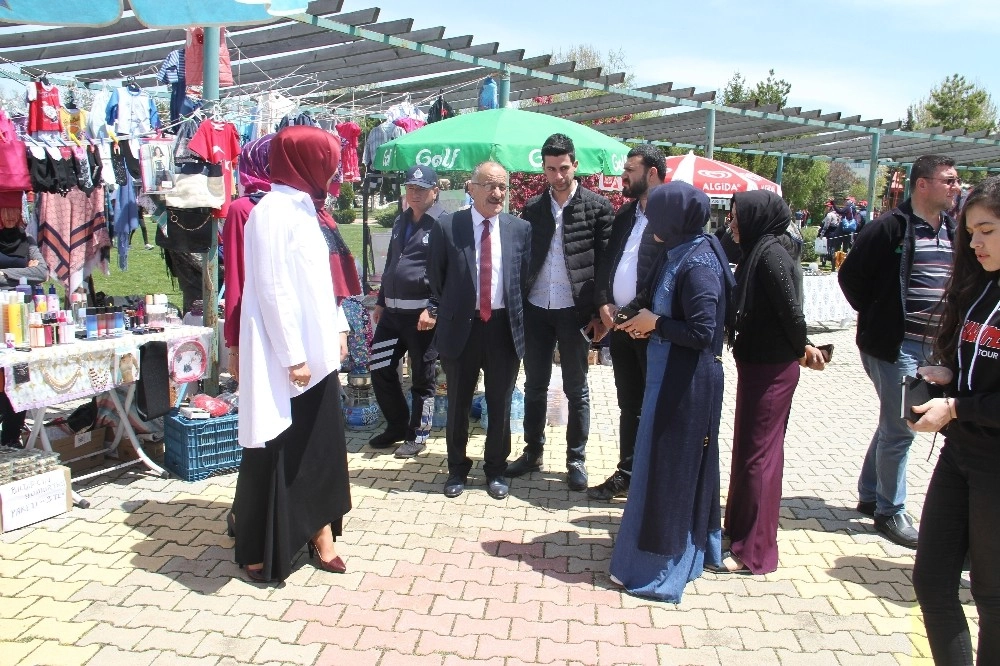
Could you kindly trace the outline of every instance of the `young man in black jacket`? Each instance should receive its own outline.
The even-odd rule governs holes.
[[[436,352],[433,346],[434,327],[426,313],[430,292],[427,276],[430,234],[434,222],[446,212],[438,203],[437,174],[428,166],[414,166],[406,172],[405,185],[408,208],[395,220],[386,263],[372,320],[374,327],[370,367],[374,392],[387,423],[385,430],[371,439],[369,445],[373,448],[386,448],[399,441],[405,442],[394,452],[397,458],[412,458],[424,450],[431,426],[434,407]],[[407,409],[397,369],[404,352],[410,354],[411,406]]]
[[[940,317],[940,304],[950,273],[955,222],[946,213],[961,185],[952,158],[926,154],[915,161],[911,171],[911,198],[866,225],[839,271],[839,282],[846,299],[858,312],[857,341],[864,368],[872,380],[880,401],[879,423],[867,451],[858,483],[859,499],[858,512],[874,517],[876,530],[892,542],[915,549],[918,534],[905,510],[907,457],[914,435],[901,416],[901,380],[905,375],[915,376],[918,367],[927,363]]]
[[[616,471],[604,482],[588,489],[588,497],[604,501],[627,496],[631,478],[633,456],[644,394],[648,338],[635,338],[623,331],[613,330],[615,316],[619,308],[631,302],[642,288],[663,247],[662,243],[655,242],[651,233],[646,231],[647,220],[644,211],[649,190],[663,183],[666,172],[665,158],[659,148],[643,143],[629,151],[622,175],[623,195],[634,200],[620,208],[613,221],[610,239],[598,269],[596,284],[596,301],[603,324],[610,330],[610,349],[620,412],[619,433],[619,461]]]
[[[567,429],[567,481],[572,490],[586,490],[585,448],[589,436],[590,410],[587,374],[591,338],[600,340],[606,332],[595,305],[595,270],[605,251],[611,229],[613,210],[609,200],[579,185],[574,177],[578,165],[572,140],[563,134],[554,134],[545,141],[541,150],[544,172],[550,188],[527,203],[521,216],[531,224],[531,248],[524,309],[526,349],[524,359],[525,376],[524,453],[507,467],[507,476],[516,477],[540,468],[545,439],[547,391],[552,371],[553,353],[558,342],[564,390],[569,406]]]

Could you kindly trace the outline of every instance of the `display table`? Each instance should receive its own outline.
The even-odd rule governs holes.
[[[18,411],[29,411],[33,424],[26,447],[31,449],[39,441],[44,450],[51,451],[51,446],[43,426],[47,408],[68,401],[91,397],[107,392],[113,403],[120,422],[105,451],[110,451],[117,447],[124,435],[131,444],[138,458],[118,465],[114,469],[142,462],[151,470],[163,476],[167,473],[146,455],[129,421],[128,411],[135,394],[135,382],[140,377],[139,347],[153,341],[167,342],[168,348],[168,365],[175,380],[186,382],[200,379],[206,373],[209,346],[212,342],[213,329],[199,326],[181,326],[158,333],[143,335],[126,334],[122,337],[90,341],[80,340],[73,344],[33,349],[29,352],[6,350],[0,353],[0,365],[3,369],[6,393],[14,409]],[[125,400],[121,400],[114,388],[128,385]],[[76,479],[82,480],[108,471],[102,470]]]
[[[840,288],[836,274],[816,276],[807,275],[803,277],[803,313],[807,323],[836,322],[845,327],[849,326],[856,318],[856,313],[847,301]]]

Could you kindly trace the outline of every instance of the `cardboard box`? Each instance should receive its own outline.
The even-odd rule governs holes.
[[[162,460],[164,453],[164,439],[157,442],[148,441],[140,437],[140,442],[145,454],[154,460]],[[123,462],[137,459],[138,457],[131,444],[124,436],[115,451],[119,461]]]
[[[52,450],[59,453],[62,464],[67,465],[75,475],[100,465],[104,462],[104,454],[81,457],[89,454],[103,452],[105,448],[106,428],[98,428],[93,430],[64,437],[50,440]]]
[[[0,486],[0,534],[16,529],[62,514],[72,509],[72,499],[70,469],[64,465],[50,471]]]

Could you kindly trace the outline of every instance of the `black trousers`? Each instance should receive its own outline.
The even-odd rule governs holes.
[[[960,580],[967,552],[971,565],[971,590],[979,615],[978,664],[1000,664],[1000,572],[996,561],[1000,546],[1000,452],[996,442],[969,444],[948,439],[944,445],[929,485],[920,523],[919,537],[913,576],[914,589],[923,615],[934,662],[939,666],[973,665],[973,654],[970,633],[959,596]]]
[[[487,323],[475,318],[467,343],[458,356],[441,358],[448,382],[448,407],[446,433],[449,475],[462,477],[467,476],[473,464],[467,455],[469,416],[473,394],[477,385],[480,370],[484,372],[486,405],[489,416],[484,455],[484,473],[489,478],[503,476],[511,449],[510,414],[511,398],[520,362],[512,338],[508,316],[506,310],[495,310]]]
[[[610,351],[620,412],[619,433],[619,457],[618,470],[627,475],[631,475],[636,440],[642,408],[646,378],[646,363],[648,339],[634,339],[625,331],[613,330],[610,334]]]
[[[374,333],[370,368],[375,396],[386,420],[388,431],[405,431],[405,441],[425,442],[429,434],[433,415],[433,399],[435,391],[435,364],[437,353],[433,346],[434,330],[417,331],[418,313],[396,313],[384,311]],[[408,411],[397,368],[404,353],[409,353],[411,366],[411,405]]]
[[[20,436],[23,429],[27,411],[15,412],[6,393],[0,393],[0,424],[2,424],[2,433],[0,433],[0,443],[4,446],[22,448],[23,446]]]

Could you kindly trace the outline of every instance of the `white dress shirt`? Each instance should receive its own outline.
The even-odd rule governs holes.
[[[561,206],[550,191],[551,209],[555,223],[555,228],[545,260],[528,297],[529,302],[538,307],[548,309],[574,308],[573,294],[564,252],[563,223],[563,211],[576,193],[577,184],[574,180],[572,189],[565,202]]]
[[[621,259],[617,265],[613,281],[613,297],[617,308],[628,304],[635,298],[637,291],[637,274],[639,250],[643,234],[648,221],[641,206],[637,204],[635,213],[636,219],[632,230],[626,242]]]
[[[309,195],[287,186],[276,184],[252,211],[246,226],[244,243],[245,283],[243,288],[240,333],[241,408],[239,414],[239,442],[242,447],[259,448],[291,426],[291,398],[300,395],[340,367],[340,333],[348,330],[346,319],[334,296],[329,261],[329,249],[317,220],[314,205]],[[292,385],[289,378],[289,367],[307,362],[311,373],[310,384],[301,388]]]
[[[505,309],[504,291],[502,286],[503,272],[501,245],[501,240],[499,230],[499,216],[489,217],[490,231],[491,259],[492,274],[491,283],[491,310]],[[479,277],[480,255],[484,217],[473,206],[472,210],[473,231],[475,242],[475,269],[476,307],[478,312],[479,296]]]

